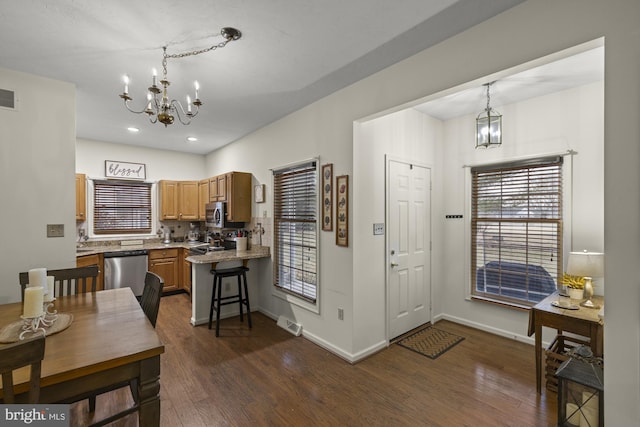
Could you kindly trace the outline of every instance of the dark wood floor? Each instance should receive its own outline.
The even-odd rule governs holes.
[[[226,426],[399,426],[552,426],[556,424],[556,394],[544,391],[541,397],[535,393],[534,350],[531,346],[446,321],[437,322],[437,327],[465,337],[463,341],[434,361],[426,357],[394,344],[388,348],[354,365],[350,364],[301,337],[295,337],[277,326],[274,321],[257,312],[253,312],[253,328],[250,332],[237,318],[222,320],[220,338],[205,326],[190,326],[190,299],[183,294],[162,298],[157,327],[166,350],[161,359],[161,425],[169,427]],[[130,393],[126,388],[98,397],[96,420],[115,408],[131,403]],[[71,407],[72,425],[83,426],[95,419],[88,415],[86,402],[79,402]],[[112,424],[116,426],[137,426],[136,414]]]

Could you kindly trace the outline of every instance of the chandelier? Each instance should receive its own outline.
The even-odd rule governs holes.
[[[197,55],[226,46],[228,42],[238,40],[241,36],[241,32],[234,28],[226,27],[221,30],[220,34],[225,40],[217,44],[210,47],[194,51],[170,55],[166,53],[167,47],[163,46],[163,59],[162,61],[163,73],[159,86],[155,69],[153,70],[152,81],[152,85],[148,88],[146,108],[139,110],[132,109],[128,102],[133,100],[128,91],[129,81],[128,76],[124,75],[124,92],[118,96],[123,99],[125,107],[131,112],[137,114],[146,113],[151,123],[155,123],[159,122],[167,126],[174,123],[175,117],[184,125],[189,125],[192,119],[198,115],[199,107],[203,104],[199,97],[199,85],[197,81],[194,82],[195,95],[193,101],[189,95],[186,96],[186,110],[180,102],[174,99],[170,99],[168,93],[168,87],[170,83],[167,77],[167,58],[180,58]]]
[[[486,89],[487,102],[485,110],[478,115],[476,119],[476,148],[487,148],[500,146],[502,142],[502,116],[490,107],[490,86],[496,82],[485,83]]]

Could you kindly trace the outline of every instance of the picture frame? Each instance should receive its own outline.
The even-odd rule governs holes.
[[[141,163],[136,163],[117,161],[105,160],[105,178],[128,180],[146,180],[146,165]]]
[[[322,185],[321,191],[322,197],[322,231],[333,231],[333,164],[324,164],[321,169],[322,177],[321,181]]]
[[[349,194],[348,175],[344,175],[336,177],[336,245],[346,247],[348,247],[348,236],[349,232],[348,217]]]
[[[254,201],[257,203],[261,203],[265,202],[265,185],[263,184],[259,184],[254,186]]]

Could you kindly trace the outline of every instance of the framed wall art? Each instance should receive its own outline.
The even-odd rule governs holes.
[[[321,191],[322,195],[322,231],[333,231],[333,164],[324,164],[321,169],[322,175],[322,187]]]
[[[259,184],[254,186],[254,201],[257,203],[264,203],[265,201],[265,185],[263,184]]]
[[[337,192],[336,205],[336,245],[347,247],[348,245],[348,195],[349,191],[348,184],[348,175],[344,175],[336,177],[336,188]]]

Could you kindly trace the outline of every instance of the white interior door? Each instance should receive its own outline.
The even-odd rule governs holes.
[[[387,269],[389,328],[389,340],[396,337],[431,320],[431,267],[430,263],[431,253],[430,200],[431,172],[429,168],[393,160],[388,160],[387,175],[387,252]]]

